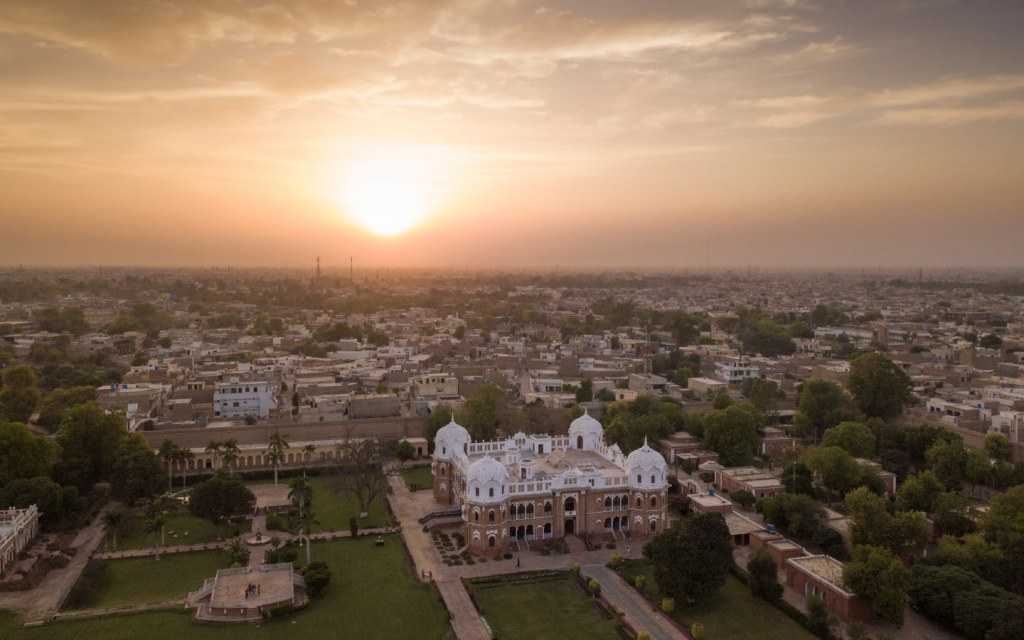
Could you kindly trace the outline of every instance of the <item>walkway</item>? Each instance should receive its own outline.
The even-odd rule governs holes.
[[[23,613],[25,623],[37,623],[47,621],[56,614],[80,576],[95,550],[100,546],[105,534],[103,516],[107,511],[117,507],[116,503],[110,503],[99,511],[91,523],[80,531],[71,544],[76,551],[69,564],[65,567],[51,571],[35,589],[19,592],[0,593],[0,609],[14,610]]]
[[[659,611],[653,609],[650,603],[614,571],[603,565],[586,565],[581,568],[582,575],[598,580],[601,585],[601,594],[612,604],[618,607],[623,611],[628,622],[636,631],[645,630],[656,640],[692,640],[691,636],[682,631]]]

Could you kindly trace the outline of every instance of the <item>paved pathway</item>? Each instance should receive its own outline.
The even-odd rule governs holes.
[[[42,622],[51,619],[57,612],[81,574],[93,553],[99,546],[105,536],[105,529],[102,518],[105,512],[117,507],[117,503],[109,503],[97,513],[93,521],[79,532],[70,546],[76,549],[75,554],[67,566],[49,572],[38,587],[29,591],[0,593],[0,609],[9,609],[23,613],[25,623]]]
[[[604,565],[587,565],[582,567],[581,572],[584,576],[598,580],[601,585],[601,594],[612,604],[620,608],[624,613],[627,620],[635,631],[647,630],[655,640],[693,640],[690,635],[682,631],[658,611],[653,609],[651,604],[615,572]]]

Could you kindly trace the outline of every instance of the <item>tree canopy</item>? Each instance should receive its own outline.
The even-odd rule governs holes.
[[[860,422],[845,421],[825,431],[822,440],[822,446],[837,446],[843,449],[856,458],[865,458],[869,459],[874,456],[876,445],[876,435],[866,426]]]
[[[59,449],[55,442],[43,436],[35,434],[23,424],[16,422],[12,423],[0,423],[0,487],[13,480],[32,478],[38,476],[48,476],[59,453]]]
[[[644,545],[643,555],[653,562],[655,579],[661,592],[677,600],[693,601],[712,594],[724,585],[733,562],[731,537],[721,513],[698,514],[686,520],[678,521]]]
[[[884,620],[901,627],[904,620],[905,603],[911,583],[911,573],[892,552],[885,548],[869,546],[854,547],[852,559],[845,564],[843,574],[843,583],[858,595],[870,601],[877,615]]]
[[[820,379],[812,379],[803,383],[799,393],[797,421],[805,432],[816,439],[826,430],[842,422],[855,419],[857,412],[853,399],[842,387],[832,381]]]
[[[861,355],[851,361],[851,369],[846,384],[851,393],[857,401],[860,408],[868,417],[893,418],[902,414],[904,407],[910,403],[912,383],[910,377],[897,365],[883,354],[875,352]]]
[[[240,480],[222,477],[218,475],[197,485],[192,489],[189,500],[188,509],[191,514],[218,524],[234,516],[243,515],[251,511],[255,502],[255,495]]]
[[[760,441],[757,430],[762,423],[759,412],[751,405],[746,403],[730,405],[727,409],[710,411],[703,419],[703,447],[719,453],[721,463],[726,466],[743,466],[751,463]]]

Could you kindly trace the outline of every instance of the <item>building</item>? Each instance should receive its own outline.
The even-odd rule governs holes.
[[[617,446],[604,444],[602,425],[586,413],[571,423],[568,436],[530,435],[519,433],[508,439],[491,442],[473,442],[467,430],[453,421],[436,433],[433,469],[435,500],[451,508],[433,512],[442,517],[441,524],[462,524],[469,550],[476,555],[500,557],[521,541],[545,541],[573,535],[601,536],[611,538],[644,537],[658,533],[667,526],[667,466],[663,456],[646,444],[626,457]]]
[[[250,416],[260,419],[266,419],[269,415],[270,411],[277,406],[270,383],[266,381],[241,381],[237,378],[233,378],[227,383],[217,383],[214,393],[213,407],[214,417],[243,417]]]
[[[715,374],[718,379],[725,382],[730,385],[738,385],[748,379],[753,379],[762,378],[763,376],[759,367],[751,364],[747,356],[740,356],[736,358],[715,363]]]
[[[23,509],[10,508],[5,510],[0,510],[0,576],[15,563],[20,552],[25,549],[39,531],[39,518],[40,514],[36,505]]]
[[[736,467],[719,469],[715,471],[715,482],[720,489],[731,493],[739,491],[746,491],[752,494],[757,500],[773,497],[777,494],[786,492],[785,486],[776,475],[751,467]]]
[[[843,563],[829,556],[819,555],[815,556],[792,557],[786,560],[785,567],[787,585],[803,591],[805,595],[816,595],[825,601],[829,613],[845,621],[851,619],[870,620],[874,612],[869,602],[847,590],[842,581]]]
[[[435,374],[414,375],[409,381],[414,396],[421,398],[440,400],[454,401],[459,399],[459,381],[457,377],[451,374]]]

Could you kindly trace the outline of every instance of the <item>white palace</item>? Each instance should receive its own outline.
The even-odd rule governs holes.
[[[519,540],[540,541],[582,534],[604,538],[645,537],[661,531],[666,525],[667,467],[662,455],[645,444],[625,457],[617,445],[605,445],[602,424],[586,413],[572,422],[567,436],[529,435],[518,433],[508,439],[489,442],[473,442],[467,430],[453,421],[436,434],[433,469],[435,500],[451,508],[432,512],[438,524],[463,523],[468,550],[480,556],[502,556]]]

